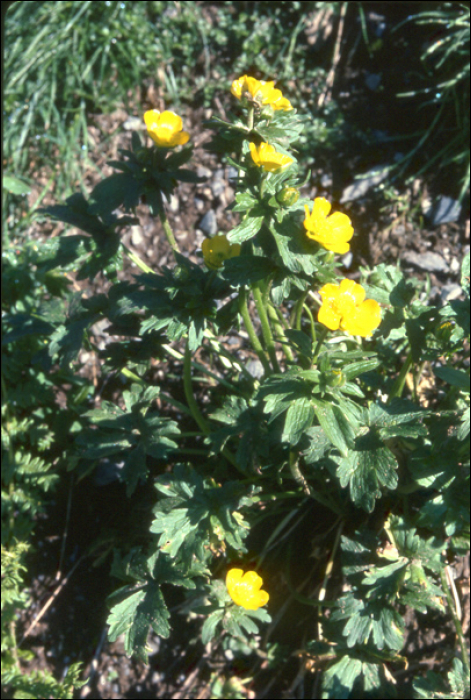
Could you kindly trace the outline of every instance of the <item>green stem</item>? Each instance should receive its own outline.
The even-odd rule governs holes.
[[[140,259],[138,255],[131,251],[127,246],[122,243],[122,248],[126,253],[129,259],[137,265],[143,272],[155,274],[155,272]]]
[[[328,328],[324,326],[321,331],[319,335],[319,338],[315,349],[314,354],[312,361],[312,365],[314,365],[317,361],[318,356],[329,329]]]
[[[262,293],[259,282],[252,284],[252,291],[261,322],[262,332],[268,354],[275,372],[280,372],[280,370],[276,356],[275,344],[269,323],[267,311],[263,302]]]
[[[316,342],[317,338],[317,334],[316,332],[314,319],[311,311],[307,304],[304,304],[303,307],[304,309],[308,315],[310,320],[311,330],[311,335],[313,342]]]
[[[210,352],[217,354],[224,367],[228,368],[221,359],[222,356],[227,361],[231,368],[242,373],[249,382],[253,383],[254,378],[248,371],[242,362],[236,358],[229,352],[226,349],[215,335],[207,329],[205,334],[209,341],[209,346],[206,346]],[[238,389],[239,393],[242,390]]]
[[[299,467],[298,458],[298,454],[295,450],[290,450],[289,461],[289,468],[292,475],[295,480],[301,487],[306,496],[308,496],[325,506],[340,516],[341,512],[340,508],[322,495],[318,494],[310,484],[308,484]]]
[[[192,415],[190,410],[185,405],[174,399],[170,395],[160,392],[159,394],[159,398],[178,409],[180,411],[188,415]],[[122,368],[121,373],[126,377],[139,384],[140,386],[147,387],[148,383],[140,377],[127,368]]]
[[[193,394],[192,388],[191,371],[191,353],[189,348],[189,344],[188,340],[185,347],[184,362],[184,372],[183,376],[184,382],[184,389],[186,400],[192,415],[195,421],[206,436],[210,433],[210,427],[201,413]]]
[[[441,569],[441,582],[446,595],[448,604],[453,620],[460,645],[463,664],[469,675],[470,669],[470,665],[468,657],[467,648],[463,633],[461,622],[456,613],[449,585],[447,579],[445,569]]]
[[[273,323],[273,325],[278,334],[283,350],[286,356],[289,361],[294,362],[294,356],[292,352],[291,348],[284,332],[283,327],[275,310],[271,304],[269,303],[267,307],[269,316]]]
[[[395,382],[390,393],[389,398],[389,402],[396,397],[401,397],[404,388],[406,377],[413,363],[412,355],[412,351],[409,352],[406,359],[401,369],[400,373]]]
[[[301,487],[306,495],[310,497],[310,491],[309,486],[307,482],[301,472],[299,467],[298,460],[298,455],[295,451],[291,450],[289,456],[289,467],[292,475],[295,480]]]
[[[159,211],[159,216],[163,227],[168,241],[170,245],[174,252],[180,252],[178,244],[176,240],[173,232],[168,222],[163,206]]]
[[[186,399],[193,418],[205,435],[209,435],[210,431],[210,427],[200,410],[194,397],[192,389],[191,370],[191,353],[189,347],[189,341],[187,341],[185,348],[183,372],[184,390]],[[240,472],[246,476],[245,472],[238,464],[235,458],[227,448],[221,450],[222,455]]]
[[[284,317],[282,312],[280,308],[278,308],[274,307],[279,319],[279,321],[282,325],[284,329],[290,329],[290,326],[288,322]]]
[[[294,325],[297,330],[301,330],[301,320],[302,312],[305,300],[307,296],[309,290],[307,290],[300,298],[296,303],[295,310],[295,314]]]
[[[256,333],[251,320],[247,304],[247,290],[242,286],[239,291],[239,312],[241,315],[253,348],[264,368],[266,374],[271,374],[271,369],[268,360]]]

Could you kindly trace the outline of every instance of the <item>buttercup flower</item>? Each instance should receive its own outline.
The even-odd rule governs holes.
[[[205,239],[202,244],[202,251],[205,264],[211,269],[215,269],[220,268],[225,260],[240,255],[241,249],[240,244],[231,244],[227,239],[225,235],[218,235],[214,237]]]
[[[349,279],[343,279],[339,285],[329,284],[324,285],[320,291],[322,302],[318,315],[318,321],[331,330],[341,329],[353,335],[368,336],[378,327],[381,321],[381,310],[379,304],[374,300],[365,298],[365,291],[362,286]]]
[[[349,218],[346,214],[340,212],[336,212],[328,216],[331,209],[331,205],[324,197],[319,197],[314,200],[312,213],[309,213],[308,205],[305,205],[306,217],[304,221],[304,225],[308,237],[316,241],[325,248],[330,251],[340,254],[344,254],[349,251],[350,247],[348,242],[352,237],[354,231]]]
[[[269,105],[276,110],[280,109],[287,110],[293,109],[288,99],[283,97],[282,92],[278,89],[274,88],[274,81],[261,81],[249,76],[245,75],[232,82],[231,93],[239,99],[243,99],[245,95],[248,95],[260,105]]]
[[[254,162],[257,166],[262,167],[265,171],[272,172],[278,171],[281,167],[284,169],[293,162],[293,159],[288,156],[277,152],[274,146],[264,142],[257,146],[253,143],[249,144],[250,151]]]
[[[265,606],[269,599],[269,595],[266,591],[260,590],[263,583],[262,579],[255,571],[249,571],[244,574],[242,569],[233,568],[228,571],[226,578],[226,585],[230,596],[236,604],[243,607],[248,610],[256,610],[260,607]]]
[[[172,148],[178,145],[183,145],[187,143],[190,137],[190,134],[182,130],[182,120],[180,116],[168,110],[161,112],[155,109],[145,112],[144,119],[149,135],[156,145],[168,148]]]

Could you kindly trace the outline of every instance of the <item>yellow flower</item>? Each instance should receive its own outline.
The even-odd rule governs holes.
[[[167,110],[163,112],[154,109],[145,112],[144,119],[149,135],[156,145],[168,148],[172,148],[178,145],[183,145],[187,143],[190,137],[190,134],[182,130],[182,118],[173,112]]]
[[[226,578],[226,585],[230,596],[236,604],[250,610],[256,610],[260,607],[266,605],[269,599],[269,595],[266,591],[260,590],[263,583],[262,579],[255,571],[249,571],[244,574],[242,569],[233,568],[228,571]]]
[[[239,99],[243,99],[245,96],[249,96],[252,100],[257,102],[260,106],[265,105],[269,105],[276,110],[280,109],[287,110],[293,109],[288,99],[283,97],[282,92],[278,89],[274,88],[274,81],[260,81],[250,76],[245,75],[232,82],[231,93]]]
[[[312,213],[309,213],[309,207],[305,205],[306,216],[304,223],[308,237],[316,241],[325,248],[330,251],[341,254],[347,253],[350,248],[348,241],[352,238],[354,232],[349,218],[345,213],[336,212],[328,216],[332,205],[323,197],[317,197],[314,202]]]
[[[264,142],[257,146],[253,143],[250,143],[249,146],[253,161],[258,166],[269,172],[274,172],[287,167],[293,162],[293,159],[288,156],[277,152],[274,146]]]
[[[214,237],[205,239],[202,244],[202,251],[205,264],[211,269],[215,269],[220,268],[225,260],[240,255],[241,247],[239,244],[230,244],[225,235],[218,235]]]
[[[322,305],[318,314],[318,321],[331,330],[341,329],[353,335],[368,336],[378,327],[381,321],[381,310],[379,304],[374,300],[365,298],[365,291],[362,286],[349,279],[343,279],[339,285],[329,284],[324,285],[320,291],[322,299]]]

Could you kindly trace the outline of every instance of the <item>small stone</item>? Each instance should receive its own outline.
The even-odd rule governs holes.
[[[203,178],[209,179],[212,175],[212,171],[204,166],[198,166],[197,169],[197,176]]]
[[[365,80],[366,85],[370,90],[375,91],[379,86],[381,82],[381,74],[376,74],[370,73]]]
[[[227,172],[227,176],[229,180],[237,180],[238,176],[238,170],[232,165],[228,167]]]
[[[128,131],[133,130],[141,130],[146,127],[143,119],[136,117],[130,116],[123,124],[123,128]]]
[[[331,188],[333,184],[333,179],[331,175],[326,173],[324,173],[321,177],[321,186],[325,189]]]
[[[216,180],[210,184],[213,196],[216,197],[220,196],[225,190],[225,182],[222,180]]]
[[[163,197],[163,201],[167,203],[171,212],[175,213],[179,210],[179,205],[178,198],[173,194],[170,195],[170,199],[169,197],[168,199],[164,193],[162,196]]]
[[[216,216],[213,210],[209,209],[206,213],[201,220],[199,224],[199,228],[208,236],[212,236],[216,235],[218,229],[217,224]]]
[[[247,363],[246,368],[247,370],[254,378],[259,379],[263,377],[264,371],[262,363],[258,360],[252,359]]]
[[[141,227],[136,225],[131,227],[131,241],[133,246],[138,247],[143,243],[144,239],[144,238]]]
[[[440,196],[438,200],[427,208],[424,207],[424,214],[429,220],[433,226],[456,221],[459,219],[462,207],[459,201],[447,196]]]
[[[344,189],[340,201],[342,203],[358,199],[364,196],[371,188],[376,186],[388,177],[389,166],[385,165],[380,165],[371,169],[363,175],[355,179],[354,183]]]
[[[421,254],[414,251],[406,251],[402,256],[402,260],[422,270],[430,272],[448,272],[449,267],[444,258],[440,254],[432,252],[426,252]]]
[[[455,283],[445,284],[442,288],[440,295],[443,303],[449,302],[460,297],[462,293],[462,289],[461,286]]]
[[[346,269],[349,269],[352,263],[353,259],[353,255],[351,251],[348,251],[341,259],[341,261],[343,265]]]

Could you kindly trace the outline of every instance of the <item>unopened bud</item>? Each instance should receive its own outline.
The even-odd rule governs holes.
[[[279,203],[288,207],[291,206],[297,202],[299,198],[299,191],[294,187],[284,187],[281,191],[277,193],[276,198]]]

